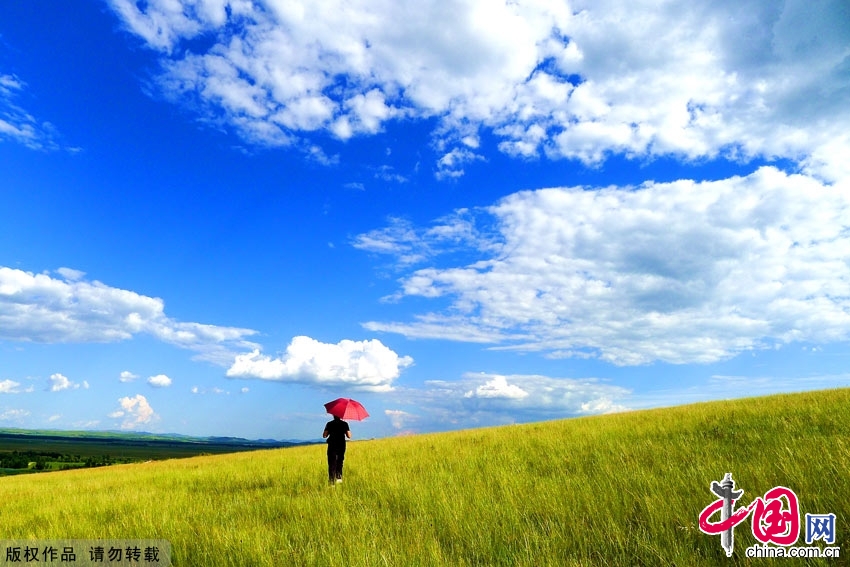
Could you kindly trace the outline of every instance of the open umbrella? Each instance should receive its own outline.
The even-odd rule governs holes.
[[[365,408],[358,402],[352,399],[346,398],[339,398],[324,405],[328,413],[343,420],[353,419],[359,421],[364,419],[369,416]]]

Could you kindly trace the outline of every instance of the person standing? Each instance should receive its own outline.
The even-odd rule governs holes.
[[[342,478],[343,464],[346,447],[346,439],[351,439],[351,433],[348,423],[339,417],[335,416],[333,420],[327,423],[323,432],[322,437],[327,439],[327,452],[329,483],[342,483]]]

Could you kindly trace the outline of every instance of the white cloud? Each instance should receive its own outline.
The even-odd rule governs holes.
[[[254,142],[278,144],[291,143],[293,133],[324,129],[342,139],[380,131],[384,122],[395,117],[424,116],[447,113],[457,107],[457,114],[472,112],[482,115],[511,92],[514,83],[523,81],[537,63],[536,42],[551,35],[554,20],[541,9],[484,3],[450,2],[403,3],[399,2],[270,2],[228,4],[233,15],[221,19],[222,11],[209,12],[198,10],[198,3],[150,2],[142,9],[128,0],[113,0],[112,4],[128,28],[146,41],[150,47],[161,50],[165,72],[161,83],[172,96],[193,98],[212,109],[223,109],[232,125]],[[190,40],[203,36],[218,38],[200,51]]]
[[[467,247],[480,251],[491,251],[496,246],[489,226],[482,224],[482,217],[475,212],[464,208],[438,219],[428,228],[421,228],[402,218],[391,217],[386,228],[373,230],[355,237],[351,242],[354,247],[368,252],[393,256],[395,261],[402,266],[421,263],[448,252],[457,252],[460,247]]]
[[[204,395],[209,394],[222,395],[220,394],[230,395],[230,392],[222,389],[218,387],[206,388],[200,388],[194,385],[191,389],[191,393],[196,394]],[[245,393],[249,390],[246,388],[242,388],[242,393]]]
[[[388,417],[393,427],[399,430],[403,429],[417,420],[417,416],[408,412],[401,410],[391,410],[389,409],[384,412]]]
[[[111,287],[97,281],[90,282],[72,278],[61,280],[53,278],[46,274],[37,274],[0,266],[0,339],[53,343],[83,342],[109,342],[129,339],[137,334],[145,333],[165,342],[198,352],[198,357],[220,364],[228,364],[236,353],[257,346],[244,338],[256,334],[254,330],[177,321],[166,316],[163,300],[138,294],[132,291]],[[63,268],[64,276],[82,276],[82,272]]]
[[[73,382],[65,376],[60,373],[56,373],[51,375],[49,379],[50,385],[49,391],[56,392],[66,390],[75,390],[81,387],[85,389],[90,388],[86,380],[81,384]]]
[[[465,172],[462,166],[479,160],[483,161],[484,157],[473,152],[465,148],[456,147],[441,157],[437,162],[437,170],[435,174],[437,179],[456,178],[463,176]]]
[[[464,398],[492,398],[515,399],[522,399],[528,396],[528,392],[519,387],[514,384],[508,384],[507,380],[505,376],[496,375],[486,382],[469,391],[464,394]]]
[[[314,145],[309,148],[306,152],[307,157],[321,165],[328,166],[337,165],[339,162],[339,155],[327,156],[322,148]]]
[[[125,429],[134,429],[142,425],[149,425],[159,420],[159,416],[155,412],[143,395],[138,394],[134,397],[123,397],[118,400],[121,409],[114,411],[107,416],[114,419],[124,418],[120,428]]]
[[[10,93],[21,89],[25,86],[23,82],[15,76],[9,75],[0,75],[0,93],[7,95]]]
[[[537,375],[506,375],[470,372],[463,375],[460,380],[428,380],[424,389],[400,388],[392,394],[398,403],[416,405],[420,414],[413,416],[402,410],[385,410],[395,428],[399,429],[414,424],[420,430],[439,430],[450,424],[454,427],[476,427],[563,418],[589,414],[608,413],[627,410],[626,404],[631,395],[629,390],[590,378],[579,379],[559,378]]]
[[[61,267],[55,271],[68,281],[77,281],[81,279],[85,276],[85,272],[65,267]]]
[[[261,354],[259,350],[237,356],[226,376],[238,378],[255,378],[274,381],[297,382],[325,386],[345,386],[361,390],[388,391],[392,389],[392,382],[399,376],[400,371],[413,363],[412,357],[400,356],[377,340],[354,341],[343,340],[336,344],[322,343],[307,336],[297,336],[292,339],[283,356],[276,358]]]
[[[24,418],[28,417],[31,413],[27,410],[21,409],[11,409],[0,413],[0,421],[9,421],[22,422]]]
[[[378,322],[374,321],[363,323],[364,328],[371,331],[397,333],[413,338],[424,338],[477,343],[499,343],[510,339],[531,338],[531,335],[513,333],[507,334],[501,330],[490,326],[484,326],[474,318],[461,315],[451,316],[430,313],[428,314],[414,315],[415,323],[395,322]],[[426,297],[438,297],[438,293],[427,292]],[[390,296],[394,299],[403,295]]]
[[[375,178],[388,182],[399,183],[407,183],[410,179],[400,174],[395,172],[393,167],[388,165],[384,165],[379,167],[374,175]]]
[[[389,227],[382,229],[378,229],[359,235],[352,243],[354,247],[374,253],[387,253],[396,256],[402,264],[416,263],[424,259],[427,251],[426,247],[410,222],[399,218],[391,218]]]
[[[634,156],[676,155],[693,158],[717,155],[797,159],[825,177],[847,171],[850,122],[846,68],[850,38],[845,0],[810,2],[681,0],[666,2],[603,0],[492,2],[485,0],[365,1],[150,1],[112,0],[111,4],[128,29],[161,53],[163,73],[159,82],[168,96],[204,109],[208,119],[220,116],[253,144],[292,144],[301,134],[324,130],[341,139],[378,132],[389,119],[438,117],[439,149],[452,146],[444,156],[477,147],[479,128],[488,128],[501,138],[500,149],[512,155],[566,157],[597,163],[610,152]],[[440,177],[460,176],[462,168],[439,168]]]
[[[161,374],[160,375],[150,376],[147,382],[152,386],[158,388],[162,388],[170,386],[172,383],[172,381],[167,375]]]
[[[611,399],[605,398],[597,399],[582,403],[580,407],[580,413],[587,414],[600,414],[611,413],[620,411],[624,411],[628,408],[615,403]]]
[[[506,410],[542,415],[561,415],[566,416],[593,413],[608,413],[628,409],[615,401],[626,399],[631,392],[627,389],[588,378],[582,379],[559,378],[537,375],[505,375],[481,373],[466,373],[461,381],[455,382],[433,381],[428,383],[433,387],[450,391],[454,395],[462,391],[465,406],[481,411],[501,411]]]
[[[661,360],[674,363],[717,361],[745,351],[801,341],[824,343],[850,338],[850,267],[846,260],[850,244],[850,191],[846,185],[825,185],[805,175],[789,175],[767,166],[748,176],[710,182],[648,183],[640,187],[593,189],[574,187],[521,192],[506,197],[489,209],[499,225],[501,245],[492,255],[462,265],[420,268],[403,278],[399,297],[451,298],[453,306],[445,312],[420,315],[413,322],[365,323],[366,329],[399,333],[409,336],[500,343],[499,348],[544,352],[548,357],[593,356],[622,366]],[[387,245],[387,249],[400,254],[400,265],[406,265],[405,250]],[[368,242],[381,240],[372,233]]]
[[[34,150],[52,150],[60,148],[57,142],[58,135],[54,126],[48,122],[41,122],[31,114],[16,104],[15,100],[24,90],[27,85],[16,76],[12,75],[0,74],[0,140],[6,139],[14,141]]]
[[[20,383],[9,379],[4,380],[0,381],[0,393],[8,393],[12,394],[21,392],[20,387]]]
[[[131,382],[140,377],[139,376],[129,371],[122,371],[119,377],[119,381],[125,383]]]
[[[386,105],[386,96],[378,89],[373,89],[363,94],[357,94],[346,100],[344,105],[355,122],[355,131],[373,134],[381,130],[382,123],[400,111]],[[345,120],[352,120],[347,116]]]

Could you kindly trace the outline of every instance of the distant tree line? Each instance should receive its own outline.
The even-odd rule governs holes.
[[[33,468],[40,471],[49,469],[48,463],[54,463],[58,462],[69,465],[61,468],[81,468],[76,463],[83,463],[82,467],[86,468],[133,462],[139,459],[120,457],[113,457],[109,455],[91,456],[83,457],[79,455],[64,454],[56,452],[34,451],[13,451],[6,453],[0,453],[0,468],[15,469],[29,469],[31,463],[35,463]]]

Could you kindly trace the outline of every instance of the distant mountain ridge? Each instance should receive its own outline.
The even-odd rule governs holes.
[[[226,445],[244,447],[275,448],[314,444],[314,441],[262,439],[251,440],[239,437],[215,436],[197,437],[174,433],[131,432],[114,430],[99,430],[95,431],[77,430],[57,430],[6,428],[0,428],[0,436],[22,438],[30,437],[46,438],[58,440],[64,439],[101,441],[106,440],[153,443],[159,442],[168,443],[183,443],[191,445]]]

